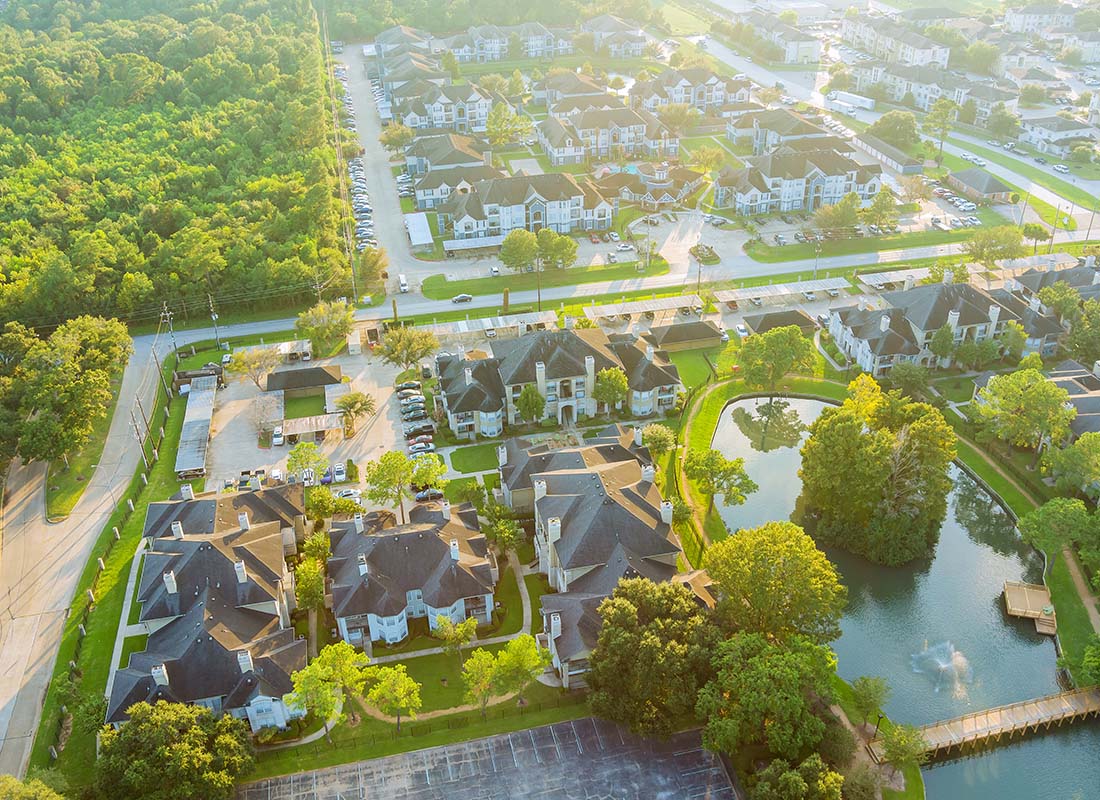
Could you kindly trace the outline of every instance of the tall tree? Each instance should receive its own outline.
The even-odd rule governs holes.
[[[329,725],[334,720],[339,721],[344,718],[342,705],[349,696],[361,695],[370,673],[369,658],[344,641],[339,641],[325,647],[314,660],[305,667],[292,674],[293,691],[290,697],[291,703],[312,713],[322,721],[326,737],[331,742]]]
[[[842,800],[842,786],[847,787],[846,778],[828,767],[820,755],[814,752],[794,769],[783,759],[775,759],[763,770],[756,775],[756,782],[751,794],[751,800],[836,800]]]
[[[1045,467],[1055,479],[1057,487],[1063,492],[1072,493],[1080,493],[1086,496],[1095,504],[1100,504],[1100,432],[1085,432],[1070,444],[1063,448],[1055,448],[1049,451],[1045,460]]]
[[[438,453],[423,453],[411,458],[412,468],[411,481],[414,485],[443,490],[450,481],[444,477],[448,471],[446,463]]]
[[[627,399],[629,392],[629,386],[626,374],[619,367],[603,368],[597,373],[592,393],[592,397],[599,403],[605,405],[608,415]]]
[[[922,399],[928,391],[930,381],[928,369],[922,365],[915,362],[902,362],[896,364],[890,369],[889,378],[891,385],[898,390],[905,396],[918,400]]]
[[[790,372],[812,369],[814,362],[814,348],[812,342],[803,335],[797,326],[792,325],[773,329],[763,334],[755,334],[748,337],[742,344],[740,359],[742,378],[750,389],[774,392],[780,380]]]
[[[923,200],[929,200],[932,196],[932,191],[930,186],[923,179],[923,175],[909,175],[905,176],[901,176],[898,180],[900,188],[901,198],[908,203],[916,203]]]
[[[287,472],[291,474],[300,474],[307,469],[311,469],[319,476],[327,469],[329,464],[328,460],[321,452],[317,445],[311,442],[300,442],[291,449],[287,461]]]
[[[550,652],[539,647],[534,637],[528,634],[522,634],[508,641],[503,650],[497,653],[494,674],[494,683],[497,694],[517,693],[521,696],[527,688],[543,671],[550,662]]]
[[[232,354],[228,368],[229,372],[246,375],[261,392],[264,388],[263,379],[281,363],[281,358],[276,347],[262,347],[238,350]]]
[[[957,105],[947,97],[940,97],[935,101],[922,121],[922,131],[938,143],[937,163],[942,163],[943,144],[950,132],[953,118],[957,111]]]
[[[951,357],[955,349],[955,331],[951,326],[945,323],[934,333],[929,345],[929,350],[940,359],[946,359]]]
[[[685,458],[683,467],[684,473],[700,492],[708,497],[708,509],[713,508],[716,495],[721,494],[723,498],[723,504],[727,506],[743,504],[746,496],[758,489],[757,484],[749,478],[744,468],[744,458],[728,459],[719,451],[712,449],[705,450],[689,449]]]
[[[517,412],[522,420],[539,421],[545,413],[546,400],[539,392],[536,384],[526,384],[521,391],[519,397],[514,401]]]
[[[825,732],[825,724],[814,712],[815,703],[832,700],[832,679],[837,661],[830,649],[798,635],[777,643],[758,633],[738,633],[715,647],[713,659],[716,676],[699,691],[696,713],[706,720],[703,732],[703,743],[708,750],[735,753],[751,746],[765,745],[772,754],[790,759],[819,744]]]
[[[676,721],[693,711],[697,690],[709,676],[709,653],[715,637],[691,591],[681,584],[636,578],[621,580],[611,595],[599,605],[602,622],[596,647],[590,655],[586,679],[591,689],[589,700],[597,716],[627,725],[637,735],[669,735]]]
[[[492,147],[498,147],[512,142],[530,133],[532,129],[532,123],[531,118],[524,115],[518,115],[507,103],[497,102],[492,107],[486,119],[486,137]]]
[[[867,133],[904,150],[911,147],[919,142],[919,135],[915,116],[912,112],[895,110],[886,113],[877,120],[867,129]]]
[[[447,615],[440,614],[436,616],[436,627],[431,631],[433,637],[443,641],[442,647],[445,654],[457,657],[461,664],[461,651],[474,639],[478,625],[478,620],[473,616],[456,623]]]
[[[385,506],[400,507],[402,523],[405,521],[404,500],[412,495],[409,486],[412,477],[414,465],[405,453],[398,451],[387,451],[376,461],[370,461],[363,465],[363,476],[367,497],[374,503]]]
[[[294,570],[296,599],[299,607],[315,611],[323,608],[325,593],[325,577],[323,564],[318,560],[311,558],[306,558],[300,562]]]
[[[235,796],[235,783],[252,769],[253,757],[249,733],[243,722],[227,714],[216,717],[207,709],[197,706],[160,701],[152,705],[141,701],[128,709],[129,721],[119,729],[104,727],[100,735],[98,756],[94,765],[93,787],[97,798],[131,797],[152,800],[176,800],[180,798],[208,798],[212,800],[228,800]]]
[[[504,266],[515,271],[520,272],[534,265],[539,253],[538,241],[536,235],[524,229],[517,229],[510,232],[505,238],[501,246],[500,259]]]
[[[1015,320],[1008,320],[999,339],[999,345],[1003,348],[1006,357],[1018,361],[1022,356],[1027,344],[1028,335],[1023,326]]]
[[[898,222],[899,216],[897,205],[892,192],[889,188],[883,187],[875,196],[871,205],[862,212],[864,220],[867,224],[883,227],[889,227],[894,225]]]
[[[471,653],[464,663],[462,668],[467,701],[477,705],[483,718],[486,718],[486,708],[493,695],[496,686],[495,679],[496,659],[490,651],[479,648]]]
[[[642,433],[643,444],[648,448],[652,457],[657,460],[674,449],[676,442],[676,435],[668,426],[658,423],[650,423],[643,428]]]
[[[1033,254],[1037,254],[1038,243],[1047,241],[1051,236],[1051,231],[1043,224],[1036,222],[1025,222],[1021,229],[1023,238],[1033,241],[1034,245],[1033,250]]]
[[[716,170],[725,162],[727,154],[724,148],[716,146],[708,146],[704,145],[696,148],[691,152],[691,162],[705,174],[709,174]]]
[[[385,149],[395,153],[402,151],[406,147],[411,144],[415,136],[415,132],[407,126],[399,122],[392,122],[383,128],[382,132],[378,139]]]
[[[379,352],[383,361],[406,370],[414,366],[420,361],[439,349],[439,341],[431,331],[411,326],[399,326],[388,329],[383,336]]]
[[[328,346],[346,337],[352,330],[354,308],[345,302],[333,300],[320,302],[299,314],[295,324],[295,330],[301,337],[310,339],[320,347]]]
[[[855,709],[861,716],[865,725],[871,715],[878,712],[885,704],[890,695],[890,688],[884,678],[876,676],[861,676],[852,681],[852,701]]]
[[[1074,359],[1086,364],[1091,364],[1100,358],[1100,301],[1091,298],[1084,301],[1074,318],[1072,327],[1066,341],[1067,348]]]
[[[52,789],[40,780],[29,777],[23,782],[10,775],[0,775],[0,796],[8,800],[65,800],[64,796]]]
[[[660,107],[657,112],[658,120],[675,135],[684,134],[694,123],[699,113],[693,106],[683,103],[671,103]]]
[[[1075,322],[1080,313],[1081,305],[1081,296],[1077,289],[1071,286],[1066,282],[1060,280],[1051,285],[1042,287],[1038,294],[1040,302],[1054,312],[1061,321]]]
[[[442,54],[440,63],[442,69],[448,72],[451,76],[452,81],[457,81],[461,74],[461,69],[455,53],[451,50],[447,50]]]
[[[976,407],[979,417],[997,438],[1011,445],[1031,448],[1036,451],[1036,462],[1044,442],[1060,443],[1069,432],[1069,425],[1076,415],[1076,410],[1069,402],[1068,392],[1060,386],[1050,381],[1039,371],[1031,369],[995,376],[978,393],[979,402]]]
[[[987,270],[995,270],[997,260],[1016,258],[1025,255],[1026,249],[1023,244],[1021,229],[1012,225],[974,229],[964,244],[964,251],[971,260],[985,266]]]
[[[367,702],[384,714],[396,717],[396,728],[399,733],[402,715],[414,720],[422,707],[421,686],[407,674],[407,668],[403,663],[390,666],[377,668],[371,677],[372,685],[366,696]]]
[[[1047,571],[1051,569],[1055,560],[1063,548],[1073,543],[1086,540],[1096,529],[1097,523],[1096,519],[1089,515],[1084,503],[1077,499],[1056,497],[1052,499],[1020,518],[1019,529],[1024,540],[1047,555]]]
[[[743,529],[735,535],[712,543],[704,555],[704,566],[717,587],[720,600],[715,616],[726,630],[758,633],[780,640],[795,636],[803,636],[822,644],[839,637],[839,622],[847,600],[847,593],[831,563],[802,529],[790,522],[771,522],[757,528]]]
[[[849,231],[858,226],[861,201],[857,193],[851,192],[842,197],[840,201],[832,205],[824,205],[817,209],[814,215],[814,224],[823,231],[840,232]]]
[[[927,743],[919,729],[910,725],[892,725],[882,731],[881,735],[885,760],[897,771],[901,771],[909,767],[918,767],[928,760]]]

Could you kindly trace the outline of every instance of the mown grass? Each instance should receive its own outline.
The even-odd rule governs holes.
[[[507,288],[510,292],[533,291],[541,284],[542,289],[606,281],[629,280],[669,273],[669,264],[662,258],[654,256],[649,267],[640,269],[635,253],[623,253],[635,260],[612,265],[595,265],[562,269],[546,269],[540,273],[509,273],[498,276],[451,281],[442,275],[432,275],[425,279],[421,286],[422,294],[429,299],[446,299],[462,293],[478,296],[500,294]],[[609,248],[614,249],[614,244],[608,244]]]
[[[450,453],[450,461],[454,470],[463,473],[474,473],[498,468],[497,444],[488,443],[457,448]]]
[[[287,397],[284,401],[284,418],[289,419],[294,419],[325,414],[325,399],[323,395],[313,395],[300,397]]]

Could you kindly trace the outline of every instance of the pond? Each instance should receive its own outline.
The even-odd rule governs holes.
[[[840,675],[848,680],[866,674],[883,676],[893,689],[885,710],[894,720],[921,725],[994,706],[1058,691],[1054,641],[1035,632],[1032,622],[1007,617],[1001,592],[1005,580],[1040,581],[1042,559],[1021,541],[1007,513],[991,493],[957,466],[951,467],[955,486],[933,560],[902,568],[880,567],[841,551],[826,550],[849,590],[849,605],[842,623],[842,636],[834,643]],[[1023,800],[1027,798],[1100,798],[1100,726],[1093,722],[1022,740],[967,758],[942,762],[925,769],[926,796],[932,800]],[[800,496],[800,447],[812,422],[827,405],[811,399],[739,400],[723,409],[712,444],[728,457],[744,457],[747,471],[760,487],[743,506],[718,508],[731,531],[791,517]]]

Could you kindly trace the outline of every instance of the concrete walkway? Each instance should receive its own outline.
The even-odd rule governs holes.
[[[256,751],[275,751],[288,749],[315,742],[325,737],[338,723],[343,707],[343,699],[341,699],[337,706],[334,716],[329,720],[328,730],[323,726],[319,729],[301,738],[290,741],[256,746]]]
[[[826,350],[821,343],[821,329],[815,329],[813,340],[815,346],[818,351],[833,368],[840,372],[843,372],[845,368],[836,362]]]
[[[508,553],[509,568],[517,580],[522,606],[521,632],[515,634],[496,636],[484,639],[476,639],[471,642],[469,648],[505,643],[531,631],[533,613],[530,597],[523,576],[523,569],[514,553]],[[415,651],[371,658],[371,664],[375,665],[393,663],[413,658],[432,655],[439,655],[444,653],[443,647],[433,647]],[[451,709],[447,713],[453,713],[455,709]]]

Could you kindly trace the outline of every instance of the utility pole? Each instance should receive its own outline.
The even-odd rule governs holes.
[[[1050,243],[1048,250],[1048,254],[1052,253],[1058,226],[1058,222],[1061,211],[1060,203],[1056,208],[1056,212],[1054,216],[1051,234]]]
[[[172,321],[174,314],[169,310],[167,301],[164,301],[161,316],[161,321],[167,325],[172,343],[173,351],[177,366],[179,361],[178,350],[178,345],[174,333]]]
[[[218,319],[218,315],[215,310],[211,294],[207,292],[210,311],[210,316],[214,326],[215,333],[216,345],[219,350],[221,349],[220,335],[217,323]]]
[[[131,408],[131,420],[135,437],[138,444],[145,469],[148,470],[149,466],[147,455],[145,451],[144,441],[136,418]]]
[[[821,246],[819,243],[815,245],[815,258],[814,271],[813,276],[815,281],[818,277],[818,265],[821,252]]]
[[[151,431],[148,417],[145,412],[139,396],[135,395],[135,402],[143,421],[145,425],[146,435],[149,436]]]
[[[1090,219],[1089,223],[1084,240],[1086,243],[1090,237],[1093,224],[1097,211],[1097,206],[1094,206],[1090,215]]]

